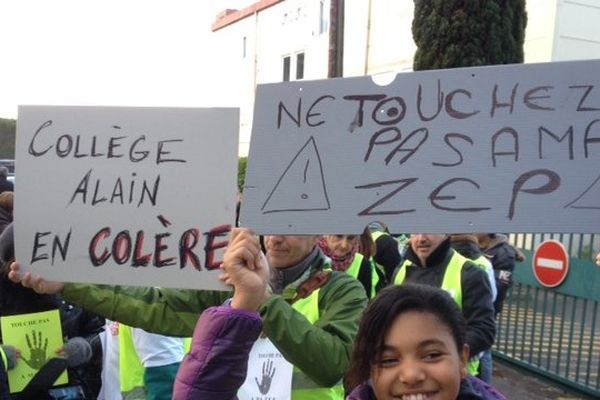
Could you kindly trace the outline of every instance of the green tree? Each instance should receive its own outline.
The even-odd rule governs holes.
[[[244,186],[246,170],[247,162],[247,157],[240,157],[238,161],[238,189],[240,193],[243,191],[243,186]]]
[[[527,20],[525,8],[525,0],[414,0],[415,5],[412,30],[417,49],[414,58],[413,70],[422,70],[500,64],[523,63],[523,45]]]
[[[0,118],[0,158],[8,158],[13,159],[15,152],[15,144],[16,124],[16,120],[12,119],[4,119]]]

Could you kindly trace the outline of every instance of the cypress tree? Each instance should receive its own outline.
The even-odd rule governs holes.
[[[413,70],[422,70],[523,62],[523,45],[527,18],[525,8],[525,0],[414,0],[415,5],[412,30],[417,49],[414,58]]]

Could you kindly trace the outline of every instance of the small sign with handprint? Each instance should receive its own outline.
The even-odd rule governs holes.
[[[20,356],[14,369],[8,371],[9,388],[11,393],[19,393],[47,361],[56,355],[56,351],[63,346],[63,338],[59,310],[0,317],[0,327],[2,331],[3,343],[13,346],[20,351]],[[64,384],[69,380],[66,371],[56,380],[55,385]]]
[[[268,338],[259,338],[255,343],[249,355],[248,366],[246,380],[238,392],[238,398],[241,400],[260,399],[287,400],[291,399],[291,389],[293,370],[293,365],[287,361],[279,351]]]

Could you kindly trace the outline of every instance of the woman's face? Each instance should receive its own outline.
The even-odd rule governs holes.
[[[326,235],[325,238],[328,246],[332,253],[334,257],[339,258],[343,258],[349,255],[354,247],[359,241],[359,236],[355,235]]]
[[[371,369],[371,377],[377,400],[455,400],[459,392],[461,380],[466,377],[466,365],[468,358],[468,348],[465,344],[463,351],[459,354],[456,347],[455,341],[448,327],[432,314],[418,311],[409,311],[399,315],[392,325],[385,338],[383,351],[380,358],[376,360]]]

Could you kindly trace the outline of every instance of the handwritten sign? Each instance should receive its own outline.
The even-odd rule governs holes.
[[[247,225],[262,233],[360,233],[370,221],[383,220],[396,232],[597,232],[600,223],[600,60],[589,61],[468,68],[398,74],[390,85],[378,86],[368,77],[262,85],[257,90],[256,107],[241,219]]]
[[[15,204],[15,227],[17,259],[46,278],[61,281],[191,288],[223,288],[217,278],[223,248],[235,217],[238,123],[238,109],[207,109],[20,106],[17,130],[17,150],[18,180]]]
[[[6,316],[0,317],[0,325],[3,337],[3,342],[20,350],[21,355],[14,368],[8,371],[9,388],[11,393],[21,392],[32,378],[49,359],[56,356],[56,351],[64,346],[59,311],[53,310],[44,312]],[[66,384],[68,380],[67,372],[63,372],[54,384]]]

